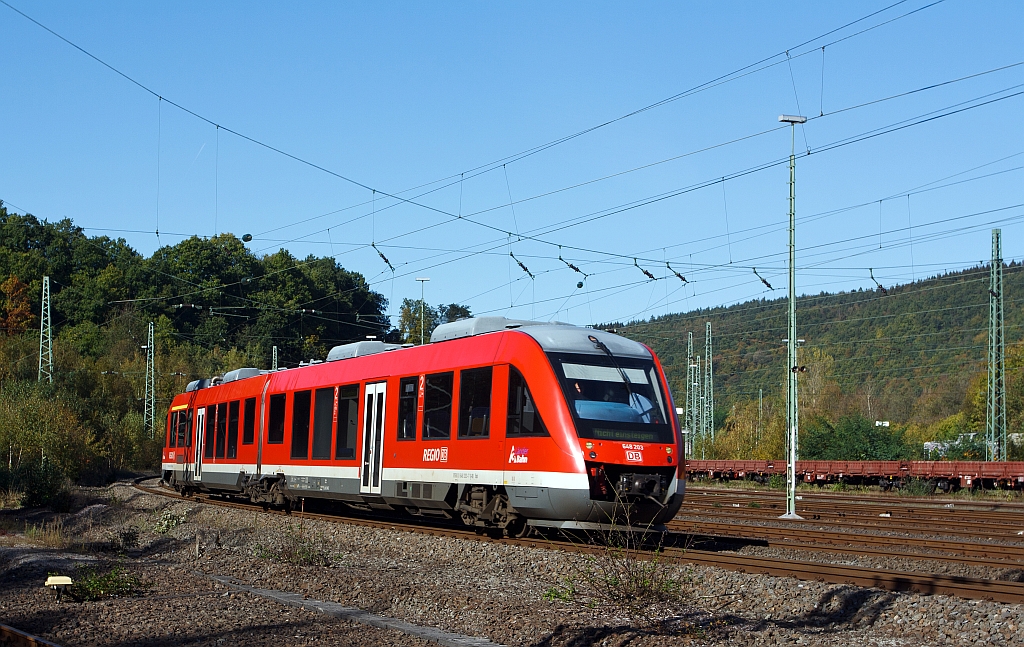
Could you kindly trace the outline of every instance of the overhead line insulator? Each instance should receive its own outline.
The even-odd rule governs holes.
[[[514,260],[515,260],[520,267],[525,273],[529,275],[531,279],[535,279],[535,277],[532,273],[520,260],[516,258],[512,252],[509,252],[509,256]]]

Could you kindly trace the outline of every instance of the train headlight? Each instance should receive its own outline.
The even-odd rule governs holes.
[[[589,457],[592,459],[596,459],[597,455],[597,453],[593,451],[592,450],[589,454]]]
[[[593,448],[593,442],[587,442],[586,441],[585,446],[588,450]]]

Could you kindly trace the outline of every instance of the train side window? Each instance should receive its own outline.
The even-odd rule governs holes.
[[[291,455],[292,459],[307,459],[309,451],[310,413],[311,407],[311,391],[301,391],[295,393],[293,397]]]
[[[229,403],[228,418],[227,451],[226,458],[236,458],[237,454],[240,402],[236,400]]]
[[[548,432],[536,408],[528,387],[521,373],[514,367],[510,367],[509,378],[509,391],[507,425],[506,432],[506,437],[549,436]]]
[[[214,454],[214,435],[216,416],[216,405],[210,405],[206,407],[205,420],[205,437],[203,451],[204,458],[213,458]]]
[[[216,458],[225,458],[225,453],[227,422],[227,403],[222,403],[217,406],[216,439]]]
[[[418,377],[401,378],[399,387],[398,440],[415,440],[416,434],[417,397],[418,399],[417,387]]]
[[[330,460],[334,407],[334,388],[323,388],[315,390],[313,424],[313,436],[311,458],[317,460]]]
[[[166,446],[173,449],[176,445],[177,425],[179,413],[176,411],[170,413],[167,426],[167,442]]]
[[[459,438],[489,438],[489,429],[491,402],[492,380],[493,367],[463,370],[460,375],[459,420]]]
[[[244,401],[243,434],[243,445],[253,444],[254,442],[256,415],[256,398],[249,398]]]
[[[451,415],[454,372],[448,372],[439,374],[427,375],[425,381],[423,426],[422,436],[424,440],[450,438],[451,428]]]
[[[339,386],[335,456],[336,459],[356,459],[355,450],[357,431],[359,396],[359,386],[355,385]]]
[[[191,439],[189,434],[191,418],[191,410],[186,409],[178,412],[178,419],[176,428],[172,433],[177,434],[177,445],[180,447],[191,446]]]
[[[285,418],[286,394],[275,394],[270,396],[270,409],[267,440],[268,444],[282,444],[284,440]]]

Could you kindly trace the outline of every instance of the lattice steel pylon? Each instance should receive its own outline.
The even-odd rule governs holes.
[[[714,401],[713,368],[712,353],[713,355],[711,323],[706,321],[705,351],[704,368],[704,408],[705,426],[704,433],[710,436],[712,443],[715,437],[714,418]]]
[[[154,323],[150,322],[148,328],[148,339],[146,347],[146,372],[144,414],[144,428],[151,438],[155,438],[155,369],[154,334]]]
[[[275,371],[278,369],[278,349],[276,345],[272,347],[272,370]]]
[[[690,382],[691,386],[690,395],[690,413],[692,429],[692,433],[691,447],[695,449],[697,440],[702,435],[703,419],[701,404],[702,400],[700,372],[700,357],[696,356],[691,359],[690,370]],[[702,460],[705,450],[702,443]]]
[[[1007,461],[1006,405],[1004,359],[1005,361],[1003,306],[1003,261],[1001,255],[1001,229],[992,229],[992,259],[990,269],[988,353],[988,380],[986,434],[986,459],[992,461]]]
[[[695,382],[693,356],[693,332],[688,332],[687,357],[686,396],[685,403],[683,425],[686,433],[684,451],[684,456],[691,456],[693,452],[693,445],[696,432],[695,399],[697,386]]]
[[[42,288],[41,315],[38,378],[39,382],[45,381],[53,383],[53,365],[52,334],[50,304],[50,281],[48,276],[44,276]]]

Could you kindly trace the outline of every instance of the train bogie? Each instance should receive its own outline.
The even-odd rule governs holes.
[[[324,363],[272,372],[243,369],[205,383],[194,383],[171,403],[163,464],[165,480],[178,488],[241,493],[258,502],[283,506],[302,498],[333,499],[354,508],[459,520],[468,525],[517,533],[527,525],[574,527],[622,521],[644,524],[659,523],[671,517],[682,501],[683,485],[678,424],[660,365],[648,347],[608,333],[561,324],[542,324],[491,317],[440,325],[427,345],[409,348],[368,341],[335,348]]]

